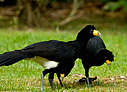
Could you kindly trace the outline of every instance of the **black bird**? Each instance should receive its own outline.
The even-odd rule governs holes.
[[[63,86],[60,77],[62,77],[67,76],[69,72],[70,72],[74,65],[74,61],[78,58],[82,57],[84,55],[84,51],[83,50],[86,46],[87,43],[90,38],[96,36],[100,35],[100,34],[93,25],[88,25],[78,33],[76,40],[67,42],[60,41],[54,40],[40,42],[29,45],[24,48],[20,50],[10,51],[11,52],[6,52],[0,55],[0,66],[7,66],[15,63],[21,60],[26,59],[31,59],[36,62],[43,66],[46,69],[42,72],[41,77],[41,91],[43,91],[43,79],[46,74],[49,73],[49,81],[51,86],[53,90],[55,89],[53,85],[54,73],[56,73],[61,85],[61,87]]]
[[[90,84],[89,79],[89,74],[88,74],[90,67],[95,66],[100,66],[104,64],[106,62],[110,67],[110,61],[114,61],[114,56],[112,52],[106,49],[106,47],[102,39],[101,38],[96,36],[97,37],[94,37],[90,38],[86,46],[86,48],[85,52],[87,52],[84,56],[83,58],[82,56],[82,63],[85,69],[85,74],[88,85],[88,87],[90,87],[89,82]]]

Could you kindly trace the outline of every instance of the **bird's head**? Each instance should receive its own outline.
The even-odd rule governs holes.
[[[110,64],[113,60],[114,62],[114,56],[112,52],[108,50],[105,51],[106,55],[105,56],[106,62],[108,65],[109,67],[110,65]]]
[[[98,51],[96,54],[97,58],[99,56],[101,59],[102,57],[105,64],[105,61],[108,65],[109,67],[110,65],[110,64],[113,60],[114,62],[114,57],[113,53],[105,48],[103,48],[99,50]]]
[[[94,27],[94,25],[88,25],[80,31],[77,36],[77,40],[80,41],[84,41],[82,40],[88,39],[95,36],[101,36],[101,33],[95,29],[97,28]]]

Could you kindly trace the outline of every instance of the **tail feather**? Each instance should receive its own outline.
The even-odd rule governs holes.
[[[26,53],[24,53],[20,50],[16,50],[14,51],[6,52],[0,55],[0,66],[4,66],[5,65],[6,66],[11,65],[21,60],[26,58],[30,58],[32,56],[30,56]]]

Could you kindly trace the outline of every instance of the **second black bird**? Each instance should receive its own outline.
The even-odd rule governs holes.
[[[89,82],[89,74],[88,74],[90,67],[95,66],[100,66],[104,64],[106,62],[110,67],[110,61],[114,61],[114,56],[112,52],[106,49],[106,47],[103,41],[100,37],[93,37],[89,39],[87,45],[86,44],[86,49],[84,49],[86,53],[82,58],[82,63],[85,69],[85,74],[88,85],[88,87],[90,87]]]

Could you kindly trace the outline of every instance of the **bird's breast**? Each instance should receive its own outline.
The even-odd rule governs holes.
[[[38,56],[34,56],[36,57],[32,58],[33,61],[39,64],[45,68],[47,69],[54,68],[58,66],[59,62],[53,61],[51,61],[42,57]]]

